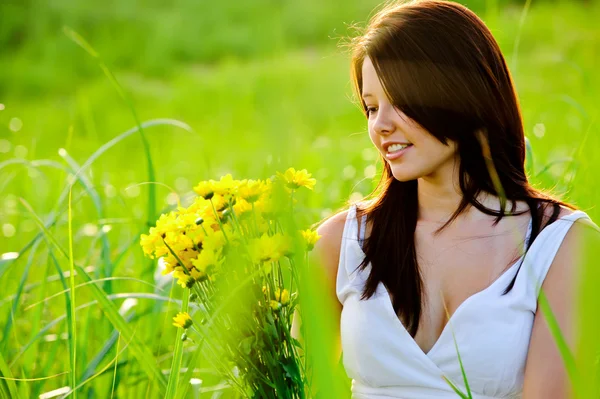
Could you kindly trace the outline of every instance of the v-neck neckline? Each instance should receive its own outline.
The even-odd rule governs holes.
[[[540,237],[547,235],[554,225],[561,220],[570,220],[582,211],[574,210],[573,212],[558,218],[551,224],[544,227],[539,233],[525,253],[526,244],[529,240],[532,232],[532,218],[529,219],[528,228],[523,246],[523,255],[506,270],[502,273],[489,285],[485,288],[467,297],[455,310],[446,322],[440,334],[429,351],[425,352],[408,331],[393,309],[393,305],[388,291],[383,282],[379,282],[377,289],[376,295],[382,298],[384,308],[391,318],[393,323],[401,333],[406,336],[417,353],[421,355],[432,365],[439,369],[432,356],[438,347],[442,345],[445,338],[450,332],[448,330],[452,329],[458,316],[464,311],[465,307],[478,298],[488,293],[501,282],[505,280],[507,276],[512,275],[511,271],[517,267],[520,263],[525,261],[538,242],[541,242]],[[352,240],[356,248],[364,257],[365,255],[360,243],[365,238],[361,236],[361,240]],[[369,263],[364,272],[369,272],[371,265]],[[354,208],[354,215],[356,220],[356,208]]]
[[[426,353],[423,349],[412,336],[394,311],[390,294],[381,281],[378,286],[381,291],[380,297],[386,310],[394,321],[395,324],[399,326],[403,334],[405,334],[420,353],[430,358],[447,334],[449,334],[448,330],[452,328],[452,324],[454,324],[457,317],[463,312],[465,307],[470,303],[489,292],[508,276],[520,263],[524,258],[525,255],[523,255],[489,285],[485,288],[467,297],[454,311],[446,322],[440,334],[430,349]]]
[[[383,304],[387,312],[393,320],[394,325],[398,327],[401,333],[407,337],[416,350],[434,364],[431,356],[435,353],[436,348],[440,346],[446,335],[449,334],[448,330],[452,328],[452,324],[455,324],[455,320],[469,303],[484,295],[489,292],[509,275],[511,271],[519,265],[525,258],[527,254],[525,250],[532,231],[532,220],[530,217],[527,231],[523,245],[523,255],[501,274],[489,285],[485,288],[469,296],[464,300],[461,303],[450,316],[446,322],[440,334],[430,349],[426,353],[406,328],[394,310],[392,301],[389,292],[381,281],[376,288],[380,291],[378,296],[382,298]],[[359,240],[355,242],[357,248],[364,256],[364,252],[361,247]],[[572,214],[569,214],[557,219],[555,222],[567,217]],[[538,235],[536,239],[548,228],[544,228]],[[535,244],[531,243],[530,249]],[[546,227],[552,227],[553,223]]]

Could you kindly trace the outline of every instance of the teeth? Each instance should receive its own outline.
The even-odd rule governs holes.
[[[395,152],[403,149],[409,146],[411,144],[393,144],[388,147],[388,152]]]

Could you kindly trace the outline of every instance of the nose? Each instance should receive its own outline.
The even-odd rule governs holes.
[[[373,123],[372,127],[375,133],[382,135],[387,135],[393,133],[396,129],[394,120],[397,115],[393,107],[382,107],[378,110],[375,121]]]

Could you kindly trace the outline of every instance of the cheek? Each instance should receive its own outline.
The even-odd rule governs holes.
[[[374,145],[378,145],[379,141],[378,135],[375,133],[371,125],[371,123],[369,123],[367,129],[368,127],[368,131],[369,137],[371,141]]]
[[[437,167],[453,159],[456,153],[456,146],[452,143],[449,142],[448,145],[445,145],[436,140],[435,143],[430,143],[429,150],[430,157],[429,160],[430,163]]]

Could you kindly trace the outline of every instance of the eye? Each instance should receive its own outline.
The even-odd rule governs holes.
[[[366,107],[366,112],[367,116],[371,116],[369,115],[373,112],[376,112],[377,111],[377,107]]]

